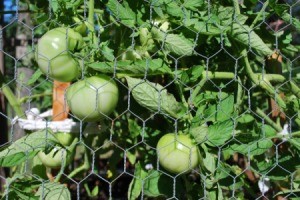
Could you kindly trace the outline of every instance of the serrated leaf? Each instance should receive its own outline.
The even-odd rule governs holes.
[[[183,18],[184,16],[184,14],[182,9],[180,5],[181,5],[181,2],[176,0],[171,0],[173,1],[167,0],[151,0],[151,6],[155,9],[160,8],[158,9],[163,10],[160,12],[159,10],[158,14],[163,13],[163,14],[167,14],[173,17],[180,18],[178,17]]]
[[[106,5],[109,9],[112,14],[118,19],[120,19],[121,23],[122,23],[130,27],[134,27],[135,23],[135,18],[136,18],[135,14],[129,6],[127,2],[123,1],[123,4],[119,3],[119,1],[115,0],[109,0],[107,4]]]
[[[114,51],[108,47],[108,42],[102,42],[100,45],[101,50],[101,54],[105,57],[105,59],[109,61],[113,61],[115,59],[114,55]]]
[[[207,140],[208,132],[208,127],[204,125],[196,127],[195,127],[189,130],[190,133],[193,137],[197,144],[198,143],[202,143],[206,141]]]
[[[261,139],[263,140],[255,141],[251,142],[247,144],[235,144],[231,145],[228,147],[224,148],[224,152],[232,155],[233,153],[238,152],[245,155],[251,154],[249,155],[253,156],[262,154],[265,152],[273,146],[273,143],[271,139]]]
[[[221,122],[217,122],[209,127],[208,129],[207,140],[207,144],[211,146],[220,146],[222,145],[233,136],[234,125],[232,120],[228,120]]]
[[[204,1],[202,0],[187,0],[189,1],[185,1],[183,5],[185,8],[195,11],[199,11],[197,10],[204,5]]]
[[[142,106],[153,112],[155,112],[159,111],[163,113],[168,114],[173,117],[178,118],[178,113],[182,108],[181,104],[180,103],[176,101],[175,97],[171,94],[168,93],[166,89],[162,86],[158,84],[153,83],[146,80],[127,77],[126,78],[127,82],[130,89],[135,100]]]
[[[179,56],[184,56],[182,55],[188,56],[192,55],[194,50],[194,44],[193,42],[182,35],[174,34],[170,34],[164,33],[161,31],[155,28],[153,28],[151,32],[153,36],[153,39],[157,40],[163,44],[163,49],[169,52],[171,52]]]
[[[144,179],[148,174],[147,172],[143,170],[140,163],[136,163],[135,166],[134,178],[135,176],[134,180],[133,178],[129,186],[128,193],[128,199],[130,200],[134,200],[138,198],[141,193],[143,186],[143,182],[142,182]]]
[[[145,180],[143,188],[144,190],[144,194],[150,197],[162,197],[160,196],[168,197],[172,197],[173,193],[173,178],[170,177],[160,172],[155,170],[150,170],[147,177]],[[185,194],[183,189],[184,189],[182,182],[180,180],[176,181],[176,196],[180,199],[185,199],[182,197]]]
[[[261,56],[267,56],[272,54],[273,52],[264,42],[249,26],[245,25],[241,25],[237,23],[233,23],[231,27],[233,28],[230,30],[229,31],[230,36],[235,40],[254,50]]]
[[[15,166],[21,163],[26,160],[34,157],[39,151],[44,150],[50,145],[54,145],[59,143],[50,130],[41,130],[43,131],[38,131],[27,135],[21,138],[14,142],[9,146],[5,149],[0,152],[0,166],[4,167],[8,167]]]
[[[41,200],[69,200],[72,198],[68,189],[65,185],[55,182],[51,182],[40,186],[38,190],[35,195],[40,197]]]
[[[172,72],[168,65],[161,59],[146,59],[144,60],[132,61],[126,60],[128,61],[108,62],[97,62],[89,64],[89,67],[92,68],[97,71],[104,73],[112,73],[116,72],[118,76],[137,76],[154,75],[167,74],[172,73]]]
[[[234,111],[234,95],[227,95],[226,93],[226,97],[221,97],[222,99],[221,101],[213,104],[210,104],[207,108],[203,113],[203,117],[206,119],[214,122],[215,121],[224,121],[231,118]],[[196,96],[195,102],[197,102],[197,98]],[[217,102],[217,99],[216,100]]]

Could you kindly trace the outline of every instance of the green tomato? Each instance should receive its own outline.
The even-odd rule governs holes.
[[[179,135],[171,134],[167,134],[162,136],[158,142],[157,147],[157,152],[160,164],[163,168],[172,173],[178,174],[181,173],[188,172],[192,169],[196,167],[199,162],[199,151],[197,147],[187,135]]]
[[[110,77],[103,75],[99,75],[97,76],[93,76],[77,82],[71,85],[67,90],[66,94],[67,102],[72,113],[78,118],[84,121],[91,122],[96,121],[100,121],[113,112],[118,102],[119,94],[118,88],[115,81],[111,80]]]
[[[60,132],[56,132],[55,135],[55,136],[58,140],[60,143],[61,144],[64,146],[69,146],[71,144],[75,137],[75,133]]]
[[[60,147],[55,147],[47,154],[43,153],[45,152],[40,151],[38,154],[39,159],[40,159],[44,166],[51,168],[55,168],[53,169],[59,168],[61,167],[63,162],[67,165],[70,163],[73,158],[74,154],[72,151],[68,152],[67,150]]]
[[[45,74],[54,79],[60,81],[65,82],[69,82],[76,78],[80,75],[80,65],[78,61],[70,54],[83,47],[83,41],[82,36],[78,33],[71,29],[61,27],[53,29],[45,33],[38,42],[37,47],[35,53],[35,58],[41,71]]]

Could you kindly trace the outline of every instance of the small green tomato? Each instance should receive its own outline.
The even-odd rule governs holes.
[[[69,146],[71,144],[75,137],[75,133],[60,132],[56,132],[55,135],[55,136],[58,140],[60,143],[61,144],[64,146]]]
[[[45,152],[40,151],[38,154],[39,159],[40,159],[44,166],[56,169],[61,167],[63,162],[65,161],[65,164],[68,165],[71,161],[73,159],[74,153],[72,152],[68,152],[67,150],[60,147],[55,147],[47,154],[43,153]]]
[[[190,138],[186,135],[179,135],[171,134],[167,134],[162,136],[158,142],[157,147],[157,152],[159,160],[160,165],[169,172],[177,174],[181,173],[185,173],[196,167],[199,162],[199,151],[197,147]]]

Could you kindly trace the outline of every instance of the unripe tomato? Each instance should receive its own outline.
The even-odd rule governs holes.
[[[163,168],[172,173],[178,174],[180,173],[187,172],[196,167],[199,162],[199,151],[197,147],[187,135],[180,135],[170,134],[166,134],[159,139],[157,146],[157,152],[160,164]]]
[[[61,144],[64,146],[69,146],[71,144],[75,137],[75,133],[60,132],[56,132],[55,135],[55,136],[58,140],[60,143]]]
[[[115,108],[117,104],[119,96],[119,92],[116,83],[107,76],[103,75],[99,75],[97,76],[93,76],[77,82],[71,85],[67,90],[66,94],[67,102],[69,106],[72,113],[78,118],[84,121],[91,122],[95,121],[99,121],[103,119],[107,116],[111,114]]]
[[[37,47],[35,53],[35,58],[41,71],[45,74],[54,79],[60,81],[64,82],[68,82],[74,79],[80,75],[80,66],[77,60],[73,57],[71,53],[81,48],[83,44],[83,40],[81,35],[73,30],[61,27],[53,29],[45,33],[38,42]]]
[[[55,147],[47,154],[43,153],[45,152],[40,151],[38,154],[39,159],[40,159],[44,166],[51,168],[59,168],[61,167],[64,160],[67,166],[71,161],[73,159],[74,153],[72,152],[68,152],[67,150],[60,147]],[[70,149],[69,151],[71,151]],[[72,150],[73,152],[73,149]]]

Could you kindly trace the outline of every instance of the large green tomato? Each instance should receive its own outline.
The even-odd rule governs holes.
[[[80,75],[80,65],[76,59],[71,54],[83,46],[83,40],[81,35],[73,30],[69,28],[64,28],[62,27],[53,29],[47,32],[42,36],[38,42],[37,47],[35,53],[35,58],[41,71],[45,74],[54,79],[60,81],[64,82],[68,82],[74,79]]]
[[[167,134],[162,136],[158,142],[157,147],[157,152],[160,164],[164,168],[168,171],[172,173],[178,174],[180,173],[187,172],[196,167],[199,162],[199,151],[197,147],[190,138],[186,135],[179,135],[171,134]]]
[[[74,153],[70,151],[68,152],[67,150],[57,146],[58,147],[54,147],[48,154],[43,153],[45,152],[40,151],[38,154],[39,159],[40,159],[44,166],[51,168],[60,168],[61,166],[64,161],[67,166],[71,161],[73,159]]]
[[[118,88],[115,81],[111,80],[110,77],[103,75],[99,75],[97,76],[93,76],[77,82],[71,85],[67,90],[66,94],[67,102],[69,106],[72,113],[78,118],[84,121],[91,122],[96,121],[100,121],[113,112],[118,102],[119,94]]]

